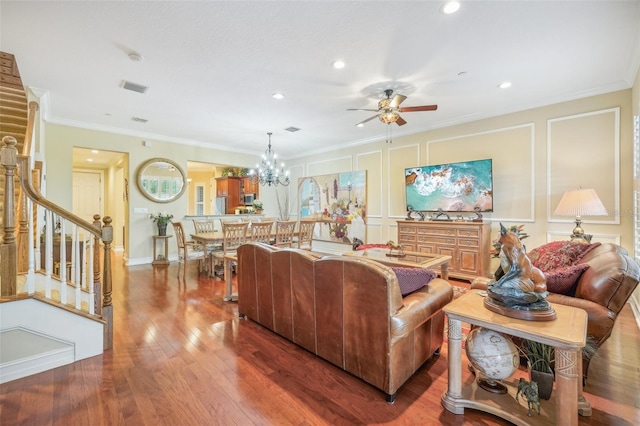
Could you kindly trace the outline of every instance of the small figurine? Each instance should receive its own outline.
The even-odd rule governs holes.
[[[527,415],[531,417],[532,408],[536,408],[537,414],[540,415],[540,405],[538,391],[538,386],[536,381],[527,382],[524,378],[520,378],[519,381],[517,391],[515,398],[517,402],[519,402],[518,398],[521,394],[527,403],[528,407],[528,411]]]
[[[411,205],[407,205],[407,216],[406,220],[414,220],[412,216],[411,217],[412,213],[415,213],[419,215],[421,221],[424,221],[425,217],[424,213],[423,212],[414,210],[412,206]]]
[[[442,220],[451,221],[451,219],[449,215],[441,209],[437,209],[439,210],[433,215],[432,220]]]
[[[483,215],[482,215],[480,206],[475,206],[474,209],[474,213],[475,213],[477,217],[473,219],[473,222],[482,222],[483,220]]]
[[[387,243],[387,245],[390,249],[388,256],[400,257],[404,257],[403,246],[402,244],[396,244],[394,241],[390,240]],[[396,250],[396,253],[394,253],[394,250]]]

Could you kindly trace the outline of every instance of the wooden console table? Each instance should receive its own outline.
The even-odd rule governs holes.
[[[542,424],[565,425],[578,425],[578,415],[591,416],[591,406],[582,394],[582,363],[581,348],[585,346],[586,338],[587,315],[585,310],[563,305],[553,304],[557,316],[556,320],[543,322],[514,319],[492,312],[484,307],[482,292],[478,290],[471,291],[442,308],[448,317],[448,389],[441,395],[442,405],[449,411],[456,414],[464,414],[464,408],[471,408],[487,412],[505,419],[517,425],[535,425]],[[470,385],[462,389],[462,372],[461,325],[463,321],[510,335],[543,343],[555,347],[555,359],[556,387],[550,400],[541,402],[541,415],[534,414],[528,418],[525,401],[516,402],[517,382],[509,379],[500,382],[508,386],[508,393],[504,394],[491,393],[479,387],[476,380]]]
[[[162,236],[158,235],[153,235],[153,258],[152,265],[169,265],[170,263],[168,256],[168,239],[172,237],[172,235],[166,235]],[[164,246],[164,255],[157,255],[157,247],[158,241],[163,242]]]
[[[491,240],[490,235],[490,222],[437,221],[398,220],[398,242],[404,246],[405,250],[410,251],[452,256],[449,265],[449,276],[470,280],[480,276],[489,276]]]

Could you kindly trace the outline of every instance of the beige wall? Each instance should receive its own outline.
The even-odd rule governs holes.
[[[595,188],[611,215],[604,217],[583,218],[585,231],[594,235],[594,241],[611,241],[633,250],[633,170],[631,89],[607,94],[453,126],[404,137],[397,137],[389,144],[382,141],[289,160],[294,178],[311,175],[366,169],[368,173],[368,209],[367,238],[370,243],[397,239],[396,220],[405,218],[404,183],[404,168],[423,165],[488,158],[493,158],[494,186],[494,213],[485,215],[485,219],[491,221],[493,238],[497,237],[498,221],[506,224],[526,224],[525,229],[531,236],[527,241],[527,246],[534,247],[551,240],[567,239],[574,226],[572,218],[558,217],[552,214],[564,191],[578,187]]]
[[[125,261],[130,264],[151,263],[153,255],[152,237],[156,232],[155,226],[147,214],[160,211],[172,213],[175,220],[182,220],[188,211],[188,197],[184,195],[174,202],[166,203],[155,203],[142,195],[136,185],[136,170],[142,163],[151,158],[160,157],[169,158],[177,163],[186,171],[188,161],[206,161],[243,166],[255,163],[256,157],[252,156],[192,146],[179,145],[161,141],[146,139],[151,142],[151,147],[144,147],[142,138],[53,124],[46,124],[46,150],[45,157],[46,165],[47,197],[68,210],[72,210],[72,152],[74,147],[91,148],[128,153],[128,164],[123,176],[129,180],[129,197],[127,218],[119,217],[121,209],[115,201],[122,193],[116,194],[112,192],[106,196],[104,214],[114,216],[114,221],[127,224],[129,230],[125,236]],[[175,239],[170,239],[170,255],[177,253]],[[113,172],[106,180],[115,188]],[[144,208],[149,213],[134,213],[134,208]],[[118,228],[113,232],[121,232]]]
[[[494,162],[495,213],[484,215],[492,224],[492,235],[497,236],[497,223],[526,225],[525,229],[531,236],[527,241],[527,246],[534,247],[550,240],[567,238],[574,226],[570,218],[554,217],[552,213],[564,190],[579,186],[595,188],[611,215],[606,217],[584,218],[584,228],[598,241],[613,241],[633,250],[633,163],[632,108],[638,109],[638,82],[634,88],[602,95],[396,138],[389,144],[381,141],[288,160],[293,184],[286,188],[262,188],[260,197],[265,204],[265,215],[278,216],[275,190],[279,191],[281,201],[285,192],[291,193],[291,208],[295,219],[297,183],[299,177],[355,170],[368,170],[368,192],[367,239],[371,242],[397,239],[396,221],[405,217],[403,168],[445,162],[492,158]],[[151,140],[151,147],[144,147],[141,138],[51,124],[46,126],[47,144],[47,184],[49,188],[69,188],[72,182],[72,147],[88,147],[129,153],[129,162],[125,174],[130,183],[127,221],[129,225],[126,258],[132,263],[151,262],[154,227],[147,214],[133,213],[133,208],[146,208],[148,212],[168,211],[180,219],[187,215],[190,197],[185,195],[173,203],[159,204],[144,198],[135,185],[135,171],[142,162],[153,157],[169,157],[187,171],[187,161],[206,161],[243,166],[255,163],[255,156],[251,156]],[[49,198],[68,209],[71,205],[71,191],[49,191]],[[175,252],[172,242],[171,253]]]

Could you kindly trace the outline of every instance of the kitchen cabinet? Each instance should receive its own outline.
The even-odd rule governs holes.
[[[243,182],[244,194],[255,194],[255,198],[258,199],[259,197],[259,185],[258,180],[257,178],[245,177],[244,179],[243,177]]]
[[[242,178],[238,177],[221,177],[216,179],[216,193],[217,197],[227,197],[226,206],[226,210],[225,214],[233,214],[238,206],[242,205],[241,191],[242,189]]]

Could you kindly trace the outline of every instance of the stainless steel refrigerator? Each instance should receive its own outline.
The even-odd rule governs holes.
[[[216,214],[223,215],[227,213],[227,197],[217,197],[216,200]]]

